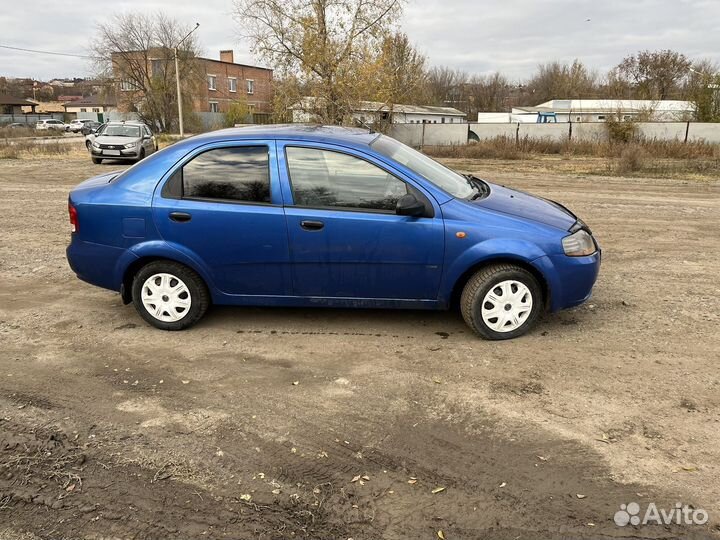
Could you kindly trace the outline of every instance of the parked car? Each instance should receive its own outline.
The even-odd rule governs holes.
[[[31,124],[21,123],[11,123],[4,126],[0,126],[1,127],[6,127],[10,129],[32,129],[36,127]]]
[[[67,131],[75,133],[81,132],[84,125],[93,121],[89,119],[73,119],[67,126]]]
[[[36,130],[48,130],[67,131],[68,127],[64,122],[58,120],[52,119],[44,119],[37,122],[35,126]]]
[[[92,144],[96,137],[98,137],[102,132],[107,124],[102,124],[94,130],[84,134],[85,136],[85,144],[88,151],[90,152],[92,148]]]
[[[89,121],[84,123],[80,131],[85,136],[87,141],[87,136],[91,134],[95,134],[97,131],[103,124],[99,122],[93,121]]]
[[[212,304],[447,309],[457,301],[465,321],[475,332],[488,339],[509,339],[527,332],[546,309],[553,312],[588,300],[599,270],[601,252],[588,226],[561,204],[455,172],[392,138],[361,130],[332,127],[257,126],[217,131],[180,141],[123,172],[108,173],[85,181],[69,194],[69,212],[72,232],[66,258],[79,279],[120,293],[125,304],[133,302],[139,314],[151,325],[166,330],[180,330],[195,324]]]
[[[157,150],[157,141],[147,125],[137,122],[108,122],[92,137],[89,148],[93,163],[100,164],[105,159],[140,161]]]

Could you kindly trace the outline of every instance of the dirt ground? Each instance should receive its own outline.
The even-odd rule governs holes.
[[[553,174],[551,165],[530,169],[495,161],[448,161],[463,170],[563,202],[589,222],[604,249],[603,266],[593,299],[582,307],[546,317],[528,337],[494,344],[472,336],[456,312],[375,311],[322,309],[214,308],[198,326],[178,334],[151,329],[116,295],[76,280],[63,255],[70,234],[65,202],[70,188],[85,178],[119,166],[94,164],[80,151],[67,157],[0,160],[0,539],[201,538],[425,539],[719,538],[720,509],[720,410],[719,341],[720,187],[717,183]],[[612,516],[630,501],[670,510],[677,501],[708,511],[708,524],[616,526]]]

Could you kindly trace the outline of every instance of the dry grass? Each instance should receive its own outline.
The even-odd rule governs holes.
[[[0,159],[20,159],[29,157],[48,156],[57,156],[64,155],[76,152],[81,147],[79,143],[63,143],[56,141],[52,141],[44,143],[38,143],[30,141],[15,141],[11,142],[7,141],[0,141]]]
[[[27,137],[33,137],[43,135],[48,132],[40,132],[40,134],[31,126],[26,127],[18,128],[0,127],[0,139],[7,139]],[[49,132],[57,136],[62,136],[57,132]]]
[[[593,162],[595,167],[582,171],[587,174],[604,174],[658,176],[672,177],[685,174],[695,174],[701,176],[717,176],[720,172],[720,145],[697,142],[686,143],[678,141],[639,141],[628,143],[606,141],[602,142],[540,139],[526,137],[516,141],[514,137],[499,137],[465,145],[437,147],[424,147],[424,152],[439,158],[477,159],[490,160],[519,161],[553,157],[567,161],[578,161],[586,165]]]

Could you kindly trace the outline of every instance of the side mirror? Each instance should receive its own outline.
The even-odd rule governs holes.
[[[409,193],[402,196],[398,201],[396,207],[396,214],[401,215],[417,217],[423,216],[425,213],[425,205],[415,197],[415,195]]]

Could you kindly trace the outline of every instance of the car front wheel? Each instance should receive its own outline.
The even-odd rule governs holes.
[[[172,331],[185,329],[196,323],[205,314],[210,302],[208,290],[200,276],[188,267],[172,261],[158,261],[147,264],[133,278],[132,295],[134,306],[143,319],[157,328]]]
[[[498,264],[484,268],[473,275],[466,284],[462,292],[460,305],[463,317],[467,324],[479,335],[489,340],[501,340],[515,338],[525,333],[533,327],[543,310],[543,299],[542,290],[536,278],[528,271],[518,266],[510,264]]]

